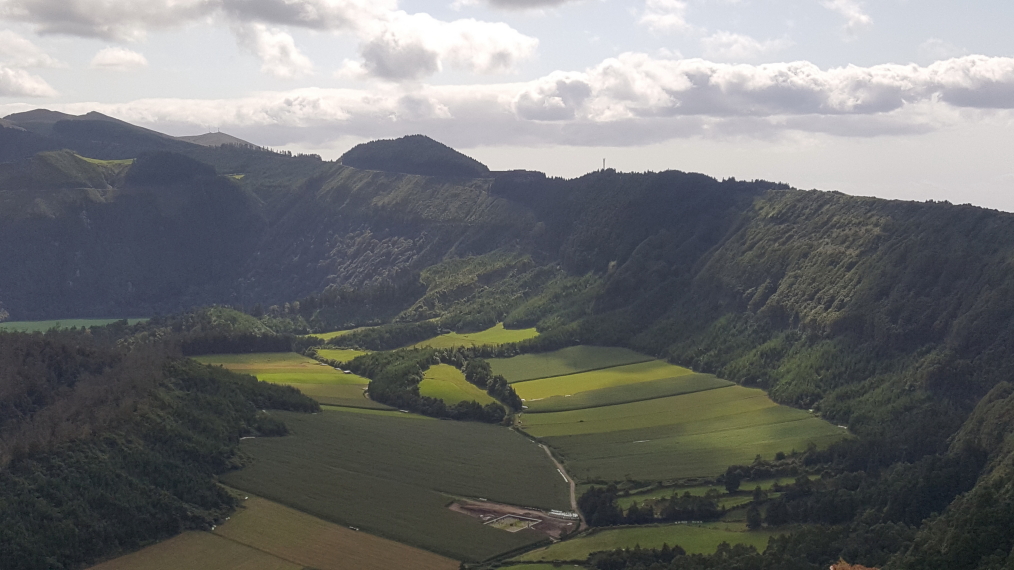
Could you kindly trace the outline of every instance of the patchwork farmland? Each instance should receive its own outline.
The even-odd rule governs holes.
[[[451,332],[414,344],[413,348],[422,348],[426,347],[437,348],[450,348],[462,346],[496,345],[514,343],[533,338],[539,335],[535,328],[523,329],[505,329],[502,322],[492,327],[483,331],[471,333],[459,333]]]
[[[464,401],[475,401],[482,405],[496,401],[484,391],[467,381],[460,370],[447,364],[439,364],[428,369],[419,385],[419,390],[421,395],[440,399],[449,405]]]
[[[748,463],[758,454],[769,457],[780,451],[804,450],[811,442],[822,447],[845,436],[840,429],[805,412],[773,403],[762,390],[745,388],[720,379],[640,356],[629,351],[591,347],[575,347],[544,354],[533,354],[491,361],[494,370],[507,376],[529,409],[518,418],[518,424],[529,434],[544,441],[562,456],[571,475],[580,480],[660,480],[719,475],[728,465]]]
[[[327,408],[323,413],[312,415],[277,413],[291,429],[292,437],[246,440],[242,449],[255,460],[245,469],[223,476],[224,483],[342,525],[351,525],[371,533],[460,560],[480,560],[545,540],[544,536],[531,529],[512,533],[485,526],[479,520],[445,508],[458,497],[483,498],[503,503],[569,511],[568,488],[542,450],[534,442],[501,427],[483,424],[434,420],[396,412],[357,413]]]

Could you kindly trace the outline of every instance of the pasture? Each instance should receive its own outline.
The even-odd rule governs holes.
[[[339,362],[347,362],[352,360],[359,356],[367,354],[369,353],[366,351],[350,349],[316,349],[318,356],[325,359],[338,361]]]
[[[494,374],[502,375],[511,383],[526,381],[639,363],[654,360],[650,357],[624,348],[579,345],[551,352],[526,354],[504,359],[488,359]]]
[[[389,407],[369,399],[363,393],[370,380],[353,374],[345,374],[329,366],[295,353],[256,353],[252,354],[228,354],[208,355],[193,357],[199,362],[211,365],[220,365],[233,371],[252,375],[263,381],[292,386],[322,404],[380,409],[390,409]]]
[[[657,360],[644,362],[534,380],[514,383],[514,388],[523,399],[530,400],[540,400],[554,396],[563,397],[580,393],[610,388],[623,387],[638,383],[675,378],[686,375],[693,375],[692,371]]]
[[[803,411],[777,405],[762,391],[733,385],[694,393],[611,406],[549,413],[522,414],[520,421],[523,429],[556,449],[563,457],[571,474],[579,480],[621,480],[628,478],[659,481],[721,474],[729,465],[748,463],[758,454],[769,458],[779,451],[803,450],[810,441],[821,447],[846,436],[844,431]]]
[[[457,497],[487,498],[491,501],[550,509],[569,509],[568,489],[543,451],[532,441],[501,427],[475,423],[413,419],[410,415],[351,413],[327,407],[322,413],[311,415],[275,412],[290,428],[291,437],[250,439],[243,442],[242,451],[255,459],[248,468],[221,476],[224,483],[338,524],[355,526],[371,533],[459,560],[480,560],[543,540],[540,534],[529,529],[511,533],[491,528],[468,516],[445,508]]]
[[[450,405],[465,401],[475,401],[483,405],[496,401],[484,391],[467,381],[461,371],[453,366],[446,364],[438,364],[427,369],[419,386],[420,395],[440,399]]]
[[[373,327],[359,327],[351,329],[344,330],[334,331],[323,333],[314,333],[306,336],[311,336],[322,339],[326,341],[335,338],[343,336],[351,333],[370,328]]]
[[[256,548],[241,544],[209,532],[188,531],[174,537],[129,554],[92,566],[90,570],[303,570],[303,565],[285,560]]]
[[[483,331],[471,333],[457,333],[453,332],[444,334],[415,344],[411,348],[422,348],[426,347],[437,348],[449,348],[471,346],[493,345],[515,343],[539,336],[535,328],[525,329],[505,329],[501,322],[493,327]]]
[[[54,328],[60,329],[79,328],[87,328],[95,326],[104,326],[124,319],[61,319],[59,320],[33,321],[18,321],[0,322],[0,331],[21,332],[44,332]],[[127,320],[129,324],[133,325],[147,320],[146,318],[132,318]]]
[[[728,497],[726,488],[722,485],[702,485],[689,487],[660,487],[646,491],[618,497],[616,502],[626,510],[633,502],[643,502],[672,497],[674,493],[681,495],[687,492],[695,496],[702,496],[712,489]],[[757,480],[744,480],[736,494],[745,497],[751,496],[754,489],[758,487],[769,493],[775,484],[783,485],[793,483],[796,478],[790,477]]]
[[[731,545],[744,544],[753,546],[762,552],[766,548],[769,537],[785,533],[785,529],[748,531],[743,523],[719,523],[656,525],[605,529],[559,543],[520,556],[515,560],[547,562],[555,560],[584,560],[591,552],[621,548],[632,548],[638,545],[642,548],[661,548],[663,544],[682,546],[688,553],[713,554],[720,543],[727,542]]]
[[[528,407],[528,413],[552,412],[584,409],[660,398],[685,394],[729,386],[734,384],[711,375],[692,373],[671,378],[666,378],[573,393],[569,396],[559,395],[524,402]],[[517,383],[513,385],[519,394],[524,393],[527,385],[544,382],[544,379],[529,382]],[[576,379],[585,373],[555,378],[568,379]],[[626,367],[604,369],[598,372],[606,372]]]

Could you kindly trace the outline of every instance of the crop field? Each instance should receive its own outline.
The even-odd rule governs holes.
[[[14,332],[44,332],[53,328],[63,329],[74,328],[86,328],[94,326],[104,326],[118,321],[123,319],[62,319],[60,320],[34,321],[18,321],[0,322],[0,330]],[[133,318],[127,320],[130,325],[148,320],[143,318]]]
[[[352,374],[346,374],[311,359],[295,353],[257,353],[253,354],[225,354],[198,356],[193,359],[205,364],[218,365],[237,372],[253,375],[262,381],[293,386],[322,404],[380,409],[391,409],[386,406],[368,399],[363,393],[369,382],[366,378]]]
[[[489,329],[473,333],[449,333],[426,340],[413,345],[414,348],[430,347],[435,348],[451,348],[459,346],[472,346],[506,344],[518,342],[539,336],[535,328],[525,329],[505,329],[502,322]]]
[[[348,362],[359,356],[367,354],[369,353],[366,351],[350,349],[317,349],[317,354],[322,358],[333,360],[340,362]]]
[[[534,442],[501,427],[469,422],[422,420],[395,412],[350,413],[327,407],[322,413],[310,415],[276,412],[294,435],[287,437],[244,440],[242,450],[255,459],[249,467],[222,476],[224,483],[338,524],[356,526],[362,530],[459,560],[480,560],[542,540],[541,534],[529,529],[511,533],[487,527],[478,520],[446,508],[455,497],[476,497],[504,503],[550,509],[569,509],[568,489],[543,451]]]
[[[570,396],[558,395],[536,400],[529,400],[524,403],[528,406],[528,413],[552,412],[585,409],[660,398],[685,394],[729,386],[734,384],[707,374],[692,373],[676,377],[652,380],[631,384],[574,393]],[[558,378],[564,379],[568,378],[575,379],[586,374],[596,374],[591,372],[528,382],[518,383],[513,385],[519,394],[526,393],[527,384],[534,384]],[[604,372],[618,369],[612,368],[599,371]]]
[[[743,523],[718,523],[657,525],[610,529],[565,541],[520,556],[517,560],[532,561],[577,560],[586,559],[591,552],[621,548],[632,548],[639,544],[643,548],[660,548],[664,544],[682,546],[688,553],[711,554],[723,542],[751,545],[761,552],[766,548],[769,537],[784,534],[784,530],[765,530],[748,531]]]
[[[654,360],[650,357],[624,348],[588,346],[582,345],[545,353],[526,354],[504,359],[489,359],[494,374],[502,375],[511,383],[526,381],[632,364]]]
[[[241,544],[209,532],[190,531],[130,554],[93,566],[90,570],[303,570],[303,565],[285,560],[256,548]]]
[[[692,371],[657,360],[584,372],[513,383],[517,393],[528,400],[541,400],[555,396],[562,397],[572,396],[579,393],[626,386],[657,380],[673,379],[682,376],[693,375]]]
[[[572,475],[579,480],[599,479],[610,480],[634,479],[657,480],[717,475],[733,464],[749,463],[758,454],[768,458],[779,451],[803,450],[811,442],[822,447],[845,436],[844,431],[803,411],[777,405],[762,391],[733,386],[675,396],[589,409],[547,413],[522,414],[522,427],[531,435],[541,438],[563,456]]]
[[[366,570],[387,570],[391,568],[410,568],[424,570],[457,570],[458,562],[429,552],[332,523],[262,498],[252,496],[242,502],[239,510],[224,524],[217,527],[214,533],[244,545],[253,547],[288,561],[319,570],[343,570],[351,568]]]
[[[496,401],[491,396],[466,380],[462,372],[453,366],[445,364],[431,366],[425,373],[423,379],[419,385],[420,395],[441,399],[448,404],[455,404],[462,401],[475,401],[483,405]]]

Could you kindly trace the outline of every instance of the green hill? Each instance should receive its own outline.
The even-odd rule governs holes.
[[[393,140],[379,140],[357,145],[347,152],[339,159],[339,163],[361,169],[430,176],[462,177],[467,178],[489,176],[489,170],[485,165],[449,147],[422,135],[411,135]]]

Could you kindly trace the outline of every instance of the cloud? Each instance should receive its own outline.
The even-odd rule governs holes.
[[[9,30],[1,30],[0,35],[0,60],[4,61],[8,66],[21,68],[25,67],[44,68],[51,68],[64,67],[63,63],[50,56],[33,43],[19,35]]]
[[[218,8],[218,0],[0,0],[0,18],[33,24],[40,34],[59,34],[115,40],[135,40],[143,38],[148,30],[171,28],[206,17]]]
[[[147,67],[148,62],[143,54],[121,47],[108,47],[98,51],[91,61],[90,68],[120,72],[126,72],[133,71]]]
[[[417,80],[440,71],[445,63],[453,67],[483,74],[510,72],[522,61],[531,57],[538,45],[538,40],[524,35],[504,23],[491,23],[468,19],[445,22],[424,14],[411,14],[396,11],[388,21],[377,23],[372,29],[363,31],[360,52],[363,62],[359,68],[370,75],[390,80]]]
[[[489,4],[496,7],[508,9],[536,9],[561,5],[573,0],[488,0]]]
[[[759,41],[749,36],[724,31],[720,31],[701,39],[704,57],[720,61],[728,61],[743,62],[754,61],[781,51],[793,45],[792,41],[786,38],[772,39],[763,41]]]
[[[284,26],[354,34],[360,41],[361,62],[346,63],[346,70],[394,81],[415,81],[437,72],[445,65],[482,74],[508,72],[533,54],[539,42],[504,24],[465,19],[444,22],[424,13],[410,14],[397,9],[397,0],[0,0],[0,17],[34,24],[39,32],[123,40],[141,40],[149,30],[176,27],[222,15],[231,22],[239,44],[261,58],[263,71],[279,77],[292,77],[308,73],[313,66],[297,48]],[[519,6],[526,3],[522,0],[508,3]]]
[[[871,17],[865,13],[861,4],[858,0],[824,0],[822,3],[825,8],[837,13],[845,19],[844,30],[847,38],[853,38],[860,32],[872,25],[873,21]]]
[[[58,94],[47,82],[38,76],[32,75],[22,69],[16,69],[0,65],[0,97],[53,97]]]
[[[291,35],[279,29],[269,28],[263,24],[247,24],[235,27],[234,32],[240,45],[258,57],[262,63],[261,71],[279,78],[291,78],[310,74],[313,70],[313,65],[309,58],[299,51]]]
[[[686,21],[687,2],[683,0],[646,0],[644,10],[640,19],[640,23],[657,32],[687,32],[693,28]]]
[[[258,133],[278,144],[302,140],[327,140],[337,135],[368,138],[396,136],[408,132],[431,132],[458,146],[514,144],[639,145],[686,137],[736,137],[773,138],[785,133],[826,133],[845,138],[920,133],[1014,108],[1014,58],[970,56],[937,62],[929,66],[905,65],[852,66],[824,69],[806,61],[755,65],[719,63],[700,59],[667,59],[629,52],[582,71],[554,72],[531,82],[474,85],[383,84],[369,89],[308,89],[263,93],[244,98],[214,100],[152,99],[109,105],[80,103],[59,108],[72,114],[94,110],[159,129],[193,130],[199,126],[214,125],[240,133]],[[24,110],[7,105],[7,112]]]

